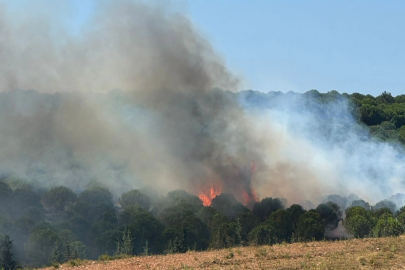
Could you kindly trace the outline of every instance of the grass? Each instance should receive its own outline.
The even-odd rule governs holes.
[[[66,263],[69,265],[73,267],[81,265],[85,262],[84,261],[80,259],[73,259],[75,260],[70,260]]]
[[[83,261],[79,267],[90,270],[96,270],[107,269],[111,270],[118,269],[126,270],[133,269],[159,269],[163,270],[198,269],[326,269],[330,270],[347,269],[405,269],[405,236],[386,238],[354,239],[331,242],[326,241],[288,244],[269,246],[236,247],[232,249],[215,250],[203,252],[190,251],[183,254],[178,254],[151,256],[138,256],[113,260],[95,261]],[[62,269],[77,269],[79,266],[74,266],[67,262]],[[53,270],[53,266],[46,269]]]

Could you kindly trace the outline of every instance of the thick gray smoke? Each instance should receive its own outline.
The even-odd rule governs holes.
[[[253,142],[249,132],[249,124],[236,100],[224,92],[211,90],[215,87],[235,89],[238,80],[230,75],[222,62],[209,45],[198,33],[186,17],[157,6],[152,7],[139,2],[127,1],[113,1],[99,6],[94,18],[85,28],[79,37],[72,38],[44,19],[10,23],[4,19],[1,30],[1,43],[0,85],[5,105],[2,109],[1,120],[1,142],[4,146],[1,157],[2,171],[45,184],[63,184],[80,189],[93,180],[99,181],[116,191],[146,185],[165,190],[183,188],[195,192],[208,182],[221,179],[231,165],[250,164],[257,156],[254,144],[242,142]],[[34,89],[49,95],[41,95],[35,92],[15,91],[5,93],[14,89]]]
[[[305,106],[305,99],[292,96],[276,99],[277,105],[255,110],[243,95],[239,101],[236,94],[212,89],[217,88],[237,90],[238,79],[231,75],[221,59],[185,16],[158,5],[154,6],[132,1],[112,1],[99,5],[94,17],[77,36],[72,37],[54,21],[32,16],[28,22],[2,16],[0,26],[0,143],[0,169],[3,174],[21,178],[46,186],[65,185],[79,191],[94,181],[102,182],[118,195],[126,189],[148,186],[164,191],[182,188],[195,194],[215,183],[223,183],[222,191],[234,193],[239,200],[244,199],[240,189],[248,191],[250,183],[260,198],[274,196],[287,198],[290,203],[297,203],[303,200],[320,201],[324,195],[334,193],[345,195],[356,193],[363,199],[375,202],[403,190],[404,171],[402,153],[389,145],[372,142],[363,138],[364,133],[351,117],[345,101],[331,105],[324,121],[319,121],[318,115],[311,106]],[[28,91],[16,89],[36,89]]]

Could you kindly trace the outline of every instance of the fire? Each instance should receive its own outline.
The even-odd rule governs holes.
[[[200,192],[199,197],[202,201],[204,206],[208,206],[211,205],[212,199],[221,194],[222,186],[223,185],[215,185],[211,184],[211,186],[209,190],[203,191]]]
[[[257,196],[254,190],[252,189],[250,189],[250,196],[248,192],[249,191],[243,190],[242,191],[243,204],[248,207],[253,207],[253,205],[254,203],[259,201]]]
[[[223,166],[218,169],[220,173],[219,177],[215,177],[211,178],[206,185],[200,186],[199,197],[203,203],[204,206],[210,206],[213,199],[222,193],[222,191],[234,195],[235,199],[242,203],[249,208],[253,207],[254,203],[259,201],[257,195],[252,186],[252,180],[257,168],[255,161],[253,161],[250,166],[238,166],[231,162],[231,164]]]

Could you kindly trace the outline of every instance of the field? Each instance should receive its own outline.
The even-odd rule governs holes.
[[[91,270],[106,269],[112,270],[147,269],[259,269],[405,269],[405,235],[394,238],[356,239],[332,242],[325,241],[304,243],[282,244],[270,246],[240,247],[202,252],[189,252],[182,254],[151,256],[140,256],[108,261],[72,261],[60,266],[60,269],[87,269]],[[47,270],[54,270],[54,267],[48,267]]]

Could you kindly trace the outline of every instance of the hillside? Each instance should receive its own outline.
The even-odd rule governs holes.
[[[332,242],[316,242],[272,245],[274,246],[238,247],[228,249],[200,252],[188,252],[184,254],[149,256],[142,257],[138,256],[124,259],[109,261],[85,261],[76,266],[72,266],[68,263],[61,266],[62,269],[87,269],[91,270],[106,269],[112,270],[117,269],[207,269],[377,269],[405,269],[405,235],[395,238],[353,239],[349,240]],[[55,267],[49,267],[44,270],[53,270]]]

